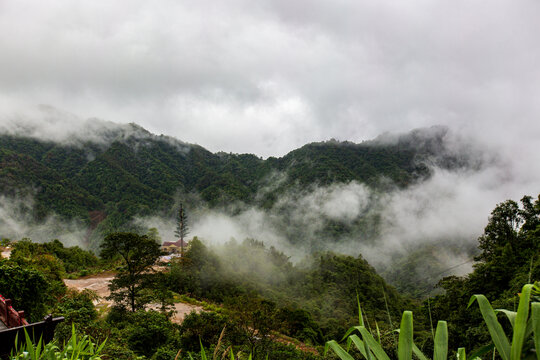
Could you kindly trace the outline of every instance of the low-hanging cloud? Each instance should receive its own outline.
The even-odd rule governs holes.
[[[76,219],[66,220],[55,214],[50,214],[44,219],[37,221],[32,217],[34,201],[30,196],[18,197],[8,197],[0,194],[0,238],[6,238],[12,240],[19,240],[23,238],[28,238],[36,242],[46,242],[54,239],[58,239],[66,246],[77,246],[86,247],[85,240],[89,234],[87,226]]]
[[[445,140],[446,150],[460,161],[464,161],[469,165],[450,170],[437,166],[437,161],[431,161],[431,177],[405,188],[389,187],[383,192],[354,181],[347,183],[337,183],[327,186],[294,187],[281,194],[269,210],[243,204],[233,204],[223,209],[193,208],[194,215],[190,220],[192,235],[197,235],[210,244],[224,244],[232,238],[239,240],[253,238],[282,250],[295,261],[301,260],[312,251],[329,250],[356,256],[360,254],[379,269],[388,269],[393,261],[422,248],[434,249],[430,256],[444,268],[448,268],[449,272],[442,274],[464,274],[472,269],[472,256],[477,245],[477,239],[482,233],[491,211],[497,204],[509,199],[519,200],[524,195],[537,196],[540,183],[534,165],[528,168],[492,148],[482,148],[482,144],[472,142],[468,139],[449,136]],[[145,218],[143,224],[159,224],[158,229],[167,234],[167,240],[173,240],[174,219],[164,222],[158,218]],[[337,224],[346,230],[333,237],[327,230],[328,225]],[[276,173],[271,176],[278,182],[287,178],[285,174]],[[275,190],[270,186],[261,188],[261,193]],[[417,269],[419,278],[424,275],[422,269]]]

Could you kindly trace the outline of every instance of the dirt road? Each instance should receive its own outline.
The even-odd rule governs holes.
[[[100,298],[93,303],[99,307],[105,306],[108,307],[113,303],[109,300],[105,299],[110,293],[108,286],[114,275],[112,274],[104,274],[100,275],[82,278],[74,280],[68,279],[64,279],[64,282],[68,288],[71,288],[80,291],[84,289],[89,289],[95,291]],[[179,324],[182,322],[186,315],[194,311],[198,313],[203,311],[202,307],[185,303],[175,303],[174,306],[175,313],[171,319],[172,322]],[[151,304],[146,308],[151,309],[159,309],[159,304]]]

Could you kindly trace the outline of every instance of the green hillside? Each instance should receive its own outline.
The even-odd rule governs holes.
[[[237,201],[263,208],[272,208],[280,194],[292,189],[356,181],[382,191],[389,188],[405,187],[430,177],[430,164],[451,168],[470,166],[467,160],[445,149],[447,130],[443,128],[420,129],[391,139],[381,138],[359,144],[334,141],[308,144],[280,158],[271,157],[265,160],[250,154],[212,153],[197,145],[186,144],[172,138],[154,135],[131,123],[128,130],[119,125],[117,131],[109,131],[103,141],[66,144],[42,141],[21,136],[0,135],[0,193],[9,196],[27,195],[34,198],[32,217],[38,221],[53,213],[68,219],[79,218],[96,230],[91,237],[96,240],[106,233],[129,228],[131,219],[136,215],[142,216],[154,213],[173,213],[172,208],[176,194],[196,194],[208,207],[219,207]],[[340,224],[329,224],[329,230],[346,231]],[[281,175],[282,181],[274,182],[275,174]]]

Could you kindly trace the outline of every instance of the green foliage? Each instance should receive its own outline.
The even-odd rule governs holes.
[[[315,254],[308,258],[301,264],[293,265],[287,257],[273,248],[268,249],[261,243],[250,238],[241,244],[232,241],[220,247],[208,248],[198,239],[191,242],[184,260],[180,262],[173,262],[170,268],[169,280],[170,288],[175,292],[221,303],[232,303],[246,294],[267,299],[276,304],[275,316],[279,318],[280,329],[284,334],[315,344],[323,343],[323,332],[327,337],[337,336],[353,324],[356,302],[347,300],[356,296],[357,290],[366,308],[374,315],[373,320],[387,321],[387,313],[384,309],[385,295],[388,299],[389,307],[392,316],[396,318],[407,304],[412,306],[384,281],[364,259],[330,253]]]
[[[78,331],[85,332],[91,328],[98,315],[95,307],[93,301],[97,299],[96,293],[90,290],[86,289],[78,293],[76,290],[68,290],[66,294],[56,303],[53,313],[64,317],[65,321],[57,325],[55,332],[55,337],[58,341],[62,342],[69,338],[70,332],[72,325],[76,324]]]
[[[183,242],[189,233],[188,218],[188,217],[184,208],[183,204],[180,204],[176,219],[177,227],[176,225],[175,235],[176,235],[179,240],[180,238],[182,249],[182,256],[183,254]]]
[[[389,353],[382,347],[380,334],[377,341],[370,330],[364,326],[363,314],[359,308],[359,313],[360,325],[352,327],[346,334],[344,339],[347,338],[347,351],[335,340],[328,341],[325,346],[325,355],[330,348],[341,360],[353,360],[352,352],[349,350],[352,344],[358,352],[364,358],[370,360],[389,360],[395,357],[393,353]],[[429,360],[422,352],[414,342],[413,319],[412,311],[403,311],[399,334],[398,348],[394,350],[399,360],[411,360],[413,354],[420,360]],[[448,340],[447,325],[445,321],[439,321],[435,335],[435,346],[433,356],[433,360],[446,360],[448,351]]]
[[[242,344],[241,340],[244,336],[242,332],[234,326],[231,320],[226,315],[209,312],[204,312],[198,313],[192,312],[185,317],[180,328],[180,339],[183,350],[190,352],[194,352],[199,350],[201,344],[207,348],[218,343],[222,330],[226,328],[225,337],[222,342],[229,344]]]
[[[497,318],[496,314],[491,305],[484,295],[473,295],[468,306],[477,301],[484,320],[496,349],[503,360],[518,360],[522,358],[528,358],[540,355],[540,329],[539,318],[540,302],[531,302],[531,293],[540,294],[540,283],[524,285],[521,293],[517,312],[505,310],[498,310],[507,316],[512,326],[512,335],[511,340],[507,338],[503,329]]]
[[[138,311],[130,315],[128,319],[128,324],[124,329],[123,334],[130,349],[136,353],[147,357],[151,357],[155,353],[157,349],[165,345],[175,338],[176,332],[172,323],[168,321],[167,317],[163,314],[153,310],[149,311]]]
[[[490,336],[486,328],[482,326],[482,313],[477,309],[467,310],[466,305],[471,294],[483,294],[492,300],[496,307],[514,307],[517,302],[516,294],[520,291],[523,284],[540,279],[540,220],[540,197],[534,201],[528,195],[521,199],[521,207],[511,200],[498,204],[492,212],[483,234],[479,239],[481,252],[477,258],[478,262],[474,266],[474,271],[465,277],[447,277],[440,281],[439,285],[445,290],[445,294],[437,296],[431,300],[432,312],[435,318],[448,318],[451,348],[463,346],[472,350],[489,342]]]
[[[507,316],[512,326],[512,339],[507,338],[503,327],[497,318],[496,312],[484,295],[473,295],[469,302],[469,306],[477,301],[492,341],[500,356],[504,360],[518,360],[523,358],[528,359],[537,356],[540,351],[540,302],[531,302],[532,294],[540,294],[540,284],[528,284],[523,287],[517,312],[506,310],[497,310]],[[381,345],[364,325],[362,313],[360,309],[360,325],[353,327],[346,333],[347,349],[352,343],[365,359],[390,360],[391,356],[384,351]],[[419,360],[428,360],[414,342],[413,321],[412,312],[404,311],[399,332],[399,341],[397,349],[397,356],[399,360],[411,360],[413,352]],[[434,338],[434,347],[433,360],[447,360],[449,339],[446,321],[439,321]],[[334,340],[327,342],[324,353],[331,349],[343,360],[353,360],[352,355]],[[490,346],[469,357],[473,359],[490,350]],[[458,348],[458,359],[465,359],[465,348]],[[361,337],[353,333],[358,332]]]
[[[80,271],[82,269],[90,270],[99,266],[99,259],[90,251],[84,250],[77,246],[71,247],[65,247],[60,241],[56,239],[50,242],[40,243],[33,242],[29,239],[25,238],[14,243],[10,258],[15,261],[25,261],[30,262],[34,261],[43,255],[52,255],[59,261],[59,279],[63,278],[63,272],[72,273]]]
[[[149,274],[153,266],[161,254],[160,245],[145,235],[140,235],[133,233],[112,233],[107,236],[101,245],[101,257],[108,259],[117,257],[121,259],[123,265],[111,283],[109,287],[111,291],[110,299],[114,300],[115,304],[123,306],[128,306],[133,312],[142,307],[151,301],[151,297],[145,295],[143,290],[150,288]]]
[[[6,298],[12,299],[14,307],[19,311],[24,310],[29,321],[40,321],[46,313],[47,305],[51,303],[51,299],[49,295],[50,284],[42,273],[33,269],[14,264],[4,264],[0,262],[0,293]]]
[[[24,330],[25,340],[21,347],[17,338],[15,342],[16,346],[15,351],[11,354],[11,359],[16,360],[64,360],[68,359],[75,360],[101,360],[100,355],[105,345],[105,341],[100,344],[96,344],[86,335],[82,337],[78,336],[74,326],[72,332],[70,339],[60,348],[55,342],[44,344],[40,338],[36,344],[34,344],[28,333]]]
[[[32,195],[36,202],[32,210],[35,220],[42,220],[52,212],[68,219],[79,218],[94,231],[90,238],[92,248],[96,248],[102,235],[118,231],[135,230],[130,220],[136,215],[147,215],[151,212],[163,211],[173,218],[174,199],[171,195],[180,190],[184,193],[197,193],[209,206],[220,206],[239,201],[267,208],[274,206],[277,199],[283,192],[312,185],[323,185],[355,181],[384,189],[389,179],[402,188],[430,176],[428,164],[434,159],[441,168],[453,168],[467,166],[467,158],[445,150],[444,139],[447,130],[439,128],[418,130],[389,141],[376,141],[359,144],[333,141],[309,144],[282,157],[263,160],[251,154],[213,154],[198,145],[190,145],[162,136],[155,136],[132,124],[133,135],[126,137],[121,129],[107,131],[107,142],[98,144],[88,143],[78,147],[41,141],[20,136],[0,135],[0,194]],[[339,233],[347,230],[347,225],[330,222],[324,233]],[[282,173],[285,180],[273,185],[272,174]]]

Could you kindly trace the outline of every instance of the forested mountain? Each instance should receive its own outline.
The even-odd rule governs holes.
[[[133,123],[101,131],[99,140],[64,143],[44,141],[19,135],[0,135],[0,194],[15,197],[30,197],[34,201],[31,208],[32,217],[38,221],[53,213],[67,219],[80,219],[92,229],[97,227],[94,236],[126,227],[132,217],[167,211],[172,208],[176,194],[194,194],[209,207],[223,206],[233,202],[240,202],[263,208],[271,208],[282,193],[292,188],[356,181],[381,191],[392,188],[403,188],[428,178],[431,173],[430,166],[435,165],[448,169],[475,166],[470,156],[447,146],[448,130],[441,127],[415,130],[407,134],[396,136],[385,135],[373,140],[357,144],[332,140],[325,142],[308,144],[280,158],[271,157],[265,160],[250,154],[212,153],[200,146],[185,143],[169,137],[154,135]]]
[[[0,198],[4,204],[13,199],[0,230],[10,227],[5,220],[15,213],[28,213],[36,224],[48,222],[52,216],[69,224],[74,221],[84,224],[86,245],[97,254],[104,234],[115,239],[143,239],[152,243],[159,256],[158,231],[149,231],[134,220],[145,216],[155,221],[174,216],[179,201],[190,203],[193,217],[197,217],[197,206],[216,214],[244,213],[250,223],[257,223],[259,214],[265,214],[261,227],[255,227],[262,237],[265,225],[288,241],[288,250],[300,249],[303,258],[290,259],[291,254],[255,238],[232,238],[228,227],[219,225],[219,216],[205,226],[223,232],[220,242],[193,239],[184,257],[142,281],[138,301],[162,303],[164,313],[123,308],[122,291],[115,295],[120,299],[106,317],[98,317],[90,293],[67,293],[61,279],[112,269],[123,269],[120,259],[102,251],[100,259],[90,252],[55,241],[38,244],[27,239],[14,243],[11,259],[0,259],[0,290],[17,300],[34,320],[51,309],[67,318],[86,334],[113,328],[106,350],[114,358],[173,358],[179,350],[192,351],[217,345],[223,328],[231,329],[222,340],[231,347],[252,352],[257,359],[268,353],[285,355],[273,358],[321,358],[318,354],[274,342],[275,333],[308,343],[321,354],[325,340],[341,338],[348,327],[357,323],[357,305],[362,304],[368,326],[381,331],[380,343],[388,351],[394,346],[393,331],[403,310],[415,311],[415,340],[425,352],[433,349],[429,330],[432,318],[449,320],[451,350],[463,345],[472,350],[488,344],[489,338],[478,310],[467,309],[467,301],[473,293],[484,293],[498,306],[511,308],[523,283],[537,281],[540,267],[538,253],[540,198],[523,197],[521,205],[511,200],[499,204],[492,212],[477,249],[472,273],[463,277],[449,276],[436,254],[466,252],[469,257],[477,243],[452,241],[453,233],[388,259],[382,278],[368,262],[359,244],[384,240],[381,204],[393,194],[424,187],[438,175],[483,170],[483,158],[470,146],[458,141],[444,128],[419,129],[403,135],[386,135],[359,144],[335,141],[308,144],[280,158],[263,159],[254,155],[217,153],[164,136],[156,136],[133,124],[100,131],[100,140],[60,142],[44,141],[18,135],[0,135]],[[172,325],[166,314],[166,305],[180,299],[205,304],[207,312],[190,314],[179,328]],[[36,277],[41,296],[23,296],[21,283]],[[419,301],[429,295],[438,280],[440,293],[422,306]],[[152,346],[142,345],[138,339],[145,334]],[[88,309],[88,317],[76,317],[81,308]],[[131,229],[138,233],[115,233]],[[349,247],[339,249],[340,240]],[[62,339],[64,328],[57,336]]]

